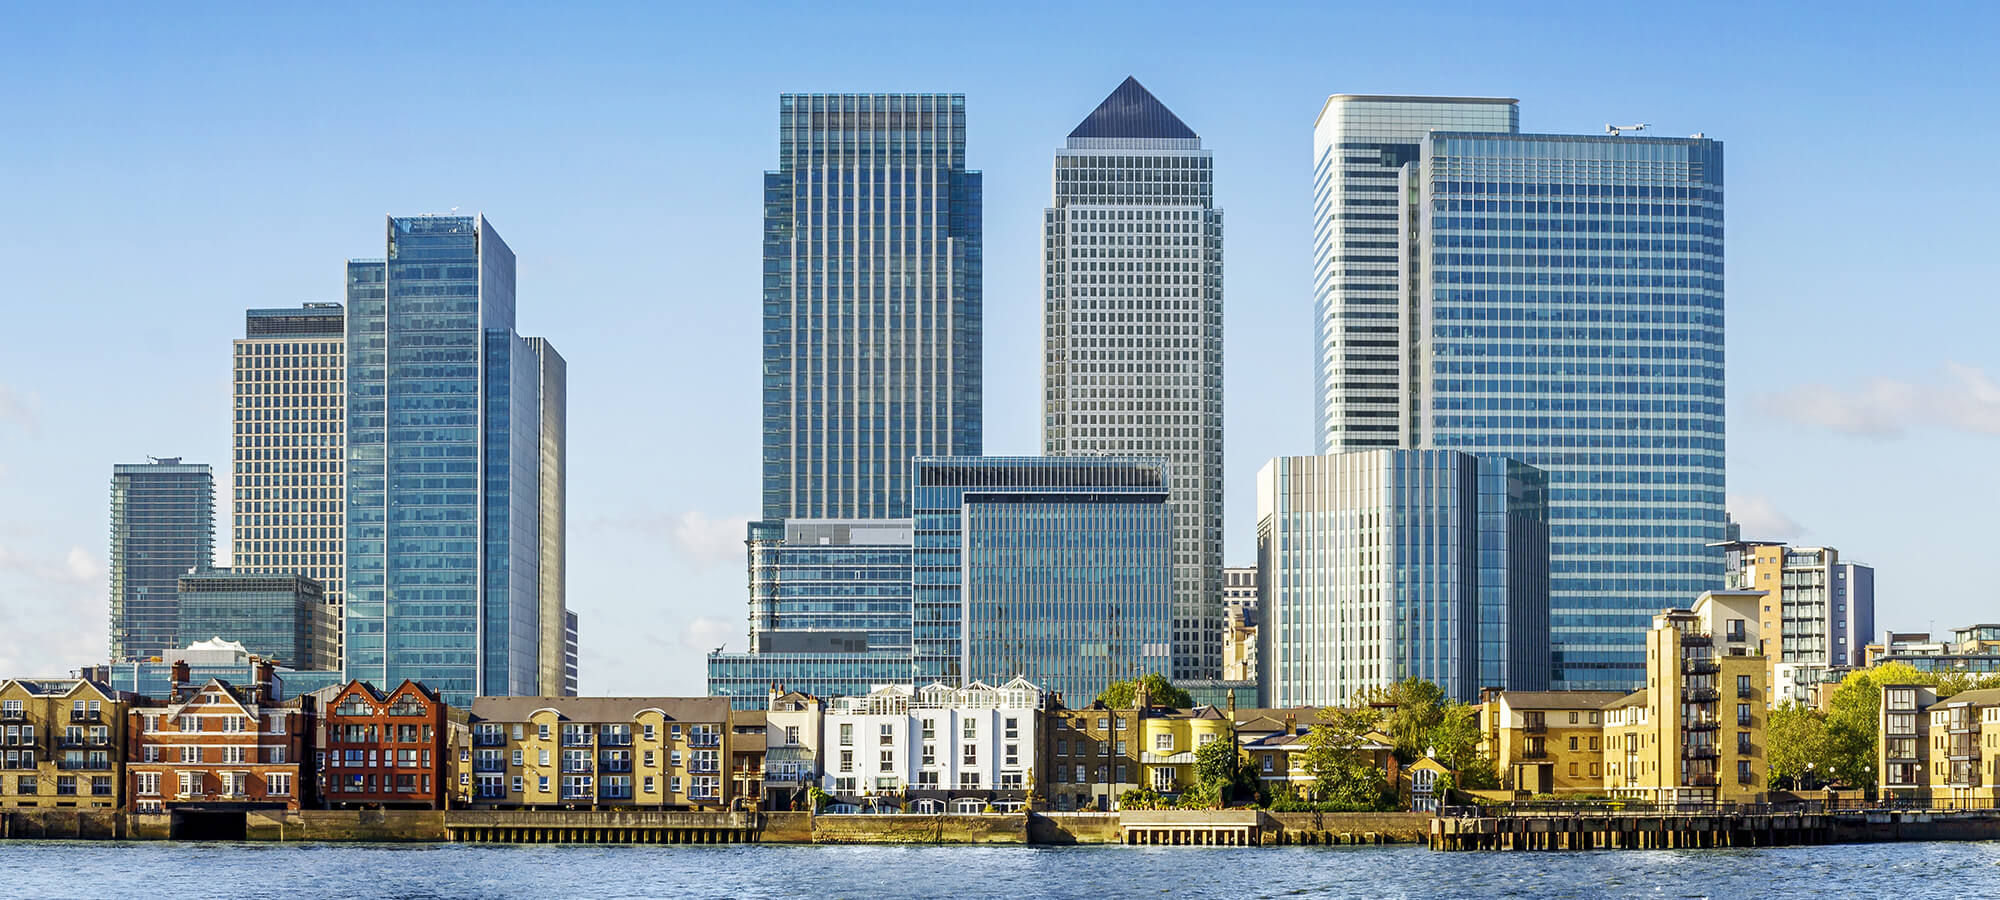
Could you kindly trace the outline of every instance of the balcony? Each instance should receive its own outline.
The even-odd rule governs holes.
[[[690,735],[688,742],[690,747],[701,748],[715,748],[720,746],[721,738],[719,733],[711,734],[695,733]]]
[[[632,745],[633,741],[630,734],[621,733],[603,735],[598,742],[600,746],[611,747],[627,747]]]
[[[1712,688],[1696,688],[1685,691],[1685,698],[1688,702],[1705,704],[1716,702],[1719,698],[1719,692]]]
[[[473,738],[473,747],[500,747],[505,745],[506,739],[504,734],[480,734],[476,733]]]
[[[560,772],[571,774],[591,774],[594,770],[590,762],[586,761],[582,762],[566,761],[561,766]]]
[[[1739,687],[1736,692],[1737,699],[1751,699],[1755,693],[1753,689],[1746,687]]]
[[[64,748],[95,748],[110,747],[109,737],[101,738],[79,737],[73,738],[65,736],[56,739],[56,746]]]
[[[1548,759],[1548,754],[1546,749],[1537,748],[1523,749],[1520,755],[1522,759]]]
[[[73,723],[98,723],[102,721],[102,714],[101,710],[94,711],[90,710],[71,710],[69,721]]]
[[[622,773],[628,773],[632,772],[633,768],[631,761],[627,760],[621,761],[605,761],[600,764],[599,769],[600,772],[613,774]]]
[[[688,764],[687,771],[693,774],[717,774],[721,771],[719,763],[710,761],[708,762],[696,761]]]
[[[1683,749],[1682,758],[1691,760],[1712,759],[1720,758],[1718,748],[1714,746],[1685,746]]]
[[[588,747],[594,745],[593,737],[590,733],[576,734],[566,734],[561,737],[561,747]]]
[[[1687,786],[1696,787],[1717,787],[1719,784],[1717,777],[1711,774],[1688,776],[1686,782]]]
[[[1713,659],[1683,659],[1683,673],[1691,675],[1714,674],[1720,671],[1720,663]]]
[[[70,760],[65,759],[57,761],[58,770],[73,771],[110,771],[112,766],[108,758],[100,761],[82,760]]]
[[[1683,647],[1713,647],[1713,637],[1710,633],[1687,632],[1681,635],[1680,642]]]
[[[1546,721],[1530,721],[1524,723],[1521,730],[1525,733],[1530,734],[1542,734],[1547,732]]]
[[[1683,723],[1684,730],[1693,731],[1717,731],[1720,727],[1720,720],[1710,719],[1693,719]]]

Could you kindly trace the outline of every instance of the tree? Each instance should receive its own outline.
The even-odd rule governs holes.
[[[1807,764],[1811,762],[1816,770],[1829,764],[1827,716],[1821,712],[1787,702],[1770,710],[1767,721],[1767,744],[1768,774],[1772,784],[1794,785],[1808,771]]]
[[[1111,709],[1134,709],[1138,684],[1143,682],[1147,689],[1150,705],[1177,708],[1190,708],[1194,705],[1191,694],[1174,686],[1161,673],[1149,673],[1140,679],[1116,681],[1109,685],[1097,696],[1096,701]]]
[[[1306,735],[1302,766],[1312,779],[1313,793],[1316,799],[1340,805],[1367,809],[1384,808],[1385,801],[1393,803],[1392,790],[1385,772],[1373,765],[1362,749],[1366,734],[1377,726],[1379,715],[1375,709],[1328,707],[1320,711],[1319,718]]]
[[[1209,807],[1226,807],[1237,790],[1241,774],[1240,753],[1232,728],[1226,728],[1223,733],[1195,750],[1194,785],[1184,794],[1183,798],[1198,791]]]

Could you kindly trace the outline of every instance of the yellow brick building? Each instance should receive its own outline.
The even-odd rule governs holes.
[[[757,777],[761,778],[763,733],[733,733],[734,715],[726,698],[516,698],[482,697],[474,700],[472,713],[474,805],[515,808],[720,810],[737,805],[753,806],[761,787],[731,777],[731,760],[755,751]]]
[[[1217,740],[1235,742],[1232,718],[1210,705],[1190,710],[1174,710],[1140,720],[1140,785],[1162,794],[1178,793],[1195,783],[1195,755],[1199,748]]]
[[[1534,692],[1487,690],[1476,712],[1482,735],[1481,751],[1494,761],[1502,788],[1533,794],[1594,793],[1603,790],[1603,708],[1625,695],[1616,691],[1540,691]]]
[[[2000,803],[2000,689],[1967,690],[1939,701],[1933,688],[1917,685],[1884,685],[1876,763],[1884,795],[1943,807],[1991,808]]]
[[[1606,706],[1605,787],[1615,795],[1665,802],[1762,800],[1769,787],[1764,737],[1768,711],[1769,674],[1760,639],[1759,608],[1763,591],[1734,590],[1705,592],[1691,609],[1670,610],[1656,616],[1647,637],[1647,689]]]
[[[0,683],[0,809],[41,808],[113,809],[119,806],[122,781],[126,697],[88,679],[11,679]]]

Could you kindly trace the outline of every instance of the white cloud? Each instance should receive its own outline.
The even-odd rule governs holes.
[[[99,561],[82,547],[71,547],[65,555],[43,554],[0,546],[0,596],[7,599],[0,607],[0,675],[61,676],[81,666],[102,663],[106,656],[106,586]]]
[[[708,616],[696,616],[683,629],[679,637],[679,643],[683,648],[695,653],[704,654],[725,645],[732,634],[739,633],[739,627],[736,623]]]
[[[15,573],[33,580],[61,585],[78,585],[94,583],[98,579],[99,566],[94,557],[80,546],[73,546],[61,560],[57,560],[14,550],[0,545],[0,571]]]
[[[1778,418],[1846,434],[1882,438],[1899,437],[1912,428],[1937,428],[1989,435],[2000,435],[2000,384],[1978,367],[1947,361],[1939,377],[1923,382],[1881,378],[1871,379],[1850,390],[1823,384],[1806,384],[1781,392],[1763,394],[1755,398],[1756,408]]]
[[[17,391],[5,384],[0,384],[0,425],[13,424],[29,435],[37,433],[39,429],[39,422],[36,399],[31,395]]]
[[[683,513],[671,526],[668,535],[671,544],[682,557],[698,571],[732,563],[741,564],[745,559],[746,518],[712,517],[700,510],[690,510]]]
[[[1740,525],[1743,537],[1747,540],[1768,540],[1786,542],[1797,540],[1807,533],[1807,529],[1796,520],[1783,512],[1767,497],[1760,494],[1745,494],[1730,492],[1726,501],[1730,516]]]

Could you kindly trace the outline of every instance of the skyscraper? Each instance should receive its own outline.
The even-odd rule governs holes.
[[[921,458],[916,465],[914,596],[916,679],[954,684],[1003,682],[1021,676],[1084,704],[1111,682],[1165,670],[1171,653],[1174,524],[1168,464],[1161,457],[1061,457]]]
[[[345,664],[348,676],[387,685],[413,678],[441,690],[452,704],[467,704],[473,695],[534,695],[556,692],[560,684],[543,685],[543,558],[545,443],[543,389],[548,361],[556,358],[515,333],[514,255],[483,216],[389,217],[386,260],[358,260],[348,263],[347,591]]]
[[[566,691],[557,688],[573,681],[573,667],[566,644],[575,623],[567,613],[565,589],[566,534],[565,529],[566,489],[566,361],[544,337],[525,338],[537,359],[539,375],[539,498],[537,525],[540,547],[538,565],[540,616],[539,680],[543,694],[574,696],[573,689]]]
[[[1220,676],[1223,477],[1222,288],[1222,212],[1214,207],[1212,158],[1196,134],[1133,78],[1127,78],[1073,130],[1055,157],[1052,206],[1044,211],[1044,452],[1050,456],[1100,454],[1164,456],[1170,463],[1174,535],[1173,678],[1211,680]]]
[[[1681,606],[1722,581],[1721,554],[1708,545],[1723,537],[1723,145],[1709,139],[1520,134],[1514,100],[1337,95],[1329,99],[1316,130],[1321,353],[1319,418],[1324,450],[1401,446],[1505,455],[1546,470],[1550,481],[1552,686],[1565,689],[1623,689],[1644,683],[1644,633],[1657,610]]]
[[[240,643],[250,652],[297,670],[338,671],[337,628],[332,609],[325,599],[323,586],[312,578],[292,572],[260,572],[231,568],[204,568],[182,574],[178,580],[178,630],[181,644],[218,639]]]
[[[324,587],[324,598],[338,624],[343,591],[344,494],[346,381],[344,309],[337,303],[309,303],[297,308],[250,309],[246,312],[244,337],[234,342],[234,439],[232,477],[232,566],[238,571],[304,574]],[[294,658],[286,660],[300,668],[319,668]]]
[[[1258,474],[1259,689],[1265,705],[1282,707],[1347,703],[1358,692],[1413,677],[1431,680],[1452,697],[1470,702],[1484,686],[1543,691],[1549,683],[1547,478],[1542,471],[1512,460],[1436,450],[1376,450],[1271,460]]]
[[[1417,251],[1404,167],[1420,160],[1426,136],[1433,131],[1518,132],[1517,100],[1497,98],[1338,95],[1327,100],[1314,129],[1314,286],[1317,347],[1315,418],[1320,454],[1415,446],[1412,349],[1421,342],[1421,300],[1411,291],[1409,259]]]
[[[112,661],[147,660],[178,646],[178,578],[184,571],[213,565],[214,495],[212,472],[207,464],[184,464],[180,457],[165,457],[143,464],[116,464],[110,484],[109,615],[109,648]]]
[[[981,174],[965,167],[966,115],[962,94],[785,94],[780,97],[779,168],[764,174],[762,518],[903,518],[909,515],[911,458],[920,455],[976,455],[981,452]]]

